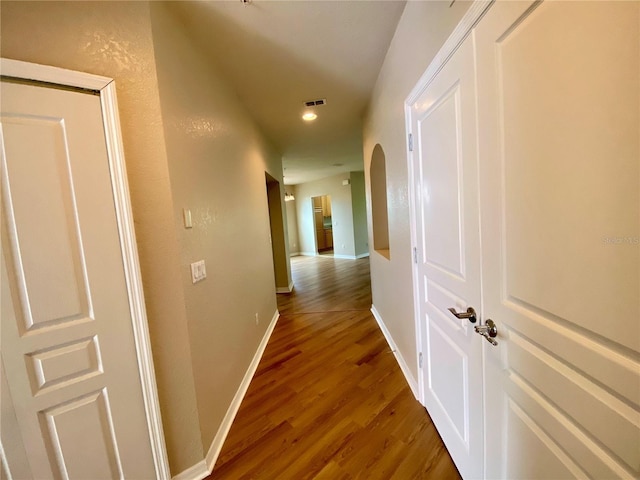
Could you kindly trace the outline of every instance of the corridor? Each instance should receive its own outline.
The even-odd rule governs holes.
[[[369,309],[371,305],[369,259],[345,260],[328,257],[300,257],[292,257],[291,263],[295,289],[290,295],[278,295],[278,307],[281,315],[221,452],[210,479],[268,478],[291,479],[316,478],[341,479],[362,478],[433,479],[456,479],[460,477],[424,408],[415,400],[385,339]]]

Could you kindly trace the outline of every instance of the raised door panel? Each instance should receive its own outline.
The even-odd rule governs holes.
[[[106,388],[47,409],[40,412],[40,421],[47,434],[46,441],[50,452],[55,452],[57,465],[62,478],[72,478],[111,479],[123,476],[116,447],[117,443],[114,434]]]
[[[17,420],[15,410],[14,403],[9,390],[4,363],[0,357],[0,440],[2,444],[2,450],[0,453],[0,480],[7,480],[15,479],[26,480],[33,480],[33,475],[29,466],[29,460]],[[11,459],[11,465],[8,464],[8,459]],[[2,310],[2,315],[4,315],[5,310]],[[0,278],[1,282],[6,278]]]
[[[515,478],[637,478],[640,474],[640,285],[640,2],[498,2],[477,26],[479,113],[482,120],[480,150],[481,158],[484,314],[498,323],[499,347],[486,346],[486,419],[495,427],[486,431],[487,457],[486,477]]]
[[[498,79],[500,86],[498,102],[502,126],[501,145],[504,158],[504,174],[505,293],[513,303],[540,310],[639,351],[640,329],[628,330],[628,317],[640,314],[638,303],[638,268],[640,253],[638,248],[640,192],[638,188],[638,43],[632,32],[638,30],[637,1],[618,8],[614,2],[597,2],[592,5],[580,4],[569,6],[542,4],[500,41],[497,59]],[[620,237],[631,243],[618,248],[612,241]],[[598,298],[585,309],[585,298]],[[561,24],[571,18],[570,30]]]
[[[420,174],[422,184],[423,202],[421,210],[422,222],[422,242],[420,246],[424,256],[424,260],[431,270],[443,272],[464,282],[465,273],[463,235],[462,176],[461,153],[459,148],[460,122],[459,110],[460,98],[460,85],[454,85],[452,89],[444,93],[419,122],[419,147],[422,160]]]
[[[67,138],[64,122],[60,119],[15,116],[4,116],[2,120],[5,143],[7,182],[11,194],[9,215],[14,232],[16,255],[19,259],[19,267],[16,272],[22,294],[22,316],[20,328],[23,332],[67,322],[91,320],[85,261],[81,250],[74,195],[70,175],[67,150]],[[43,248],[44,241],[49,248]]]

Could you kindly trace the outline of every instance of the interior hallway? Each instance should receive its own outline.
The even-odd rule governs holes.
[[[268,478],[291,479],[316,478],[341,479],[362,478],[433,479],[459,479],[459,475],[425,409],[415,400],[390,349],[370,311],[371,303],[369,259],[348,260],[320,257],[293,257],[291,263],[295,289],[292,294],[278,296],[278,305],[281,315],[221,452],[210,479]]]

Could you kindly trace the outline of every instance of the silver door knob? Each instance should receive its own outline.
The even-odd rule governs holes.
[[[456,312],[455,308],[448,308],[448,309],[456,318],[461,319],[467,319],[472,323],[476,323],[477,319],[476,313],[473,307],[469,307],[466,312]]]
[[[497,327],[494,321],[490,319],[487,319],[484,325],[476,326],[474,328],[476,333],[480,334],[482,336],[494,346],[498,346],[498,342],[494,338],[498,335]]]

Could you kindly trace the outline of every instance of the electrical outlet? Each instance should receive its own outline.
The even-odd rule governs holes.
[[[259,314],[257,313],[255,313],[255,320],[257,326],[259,323]]]

